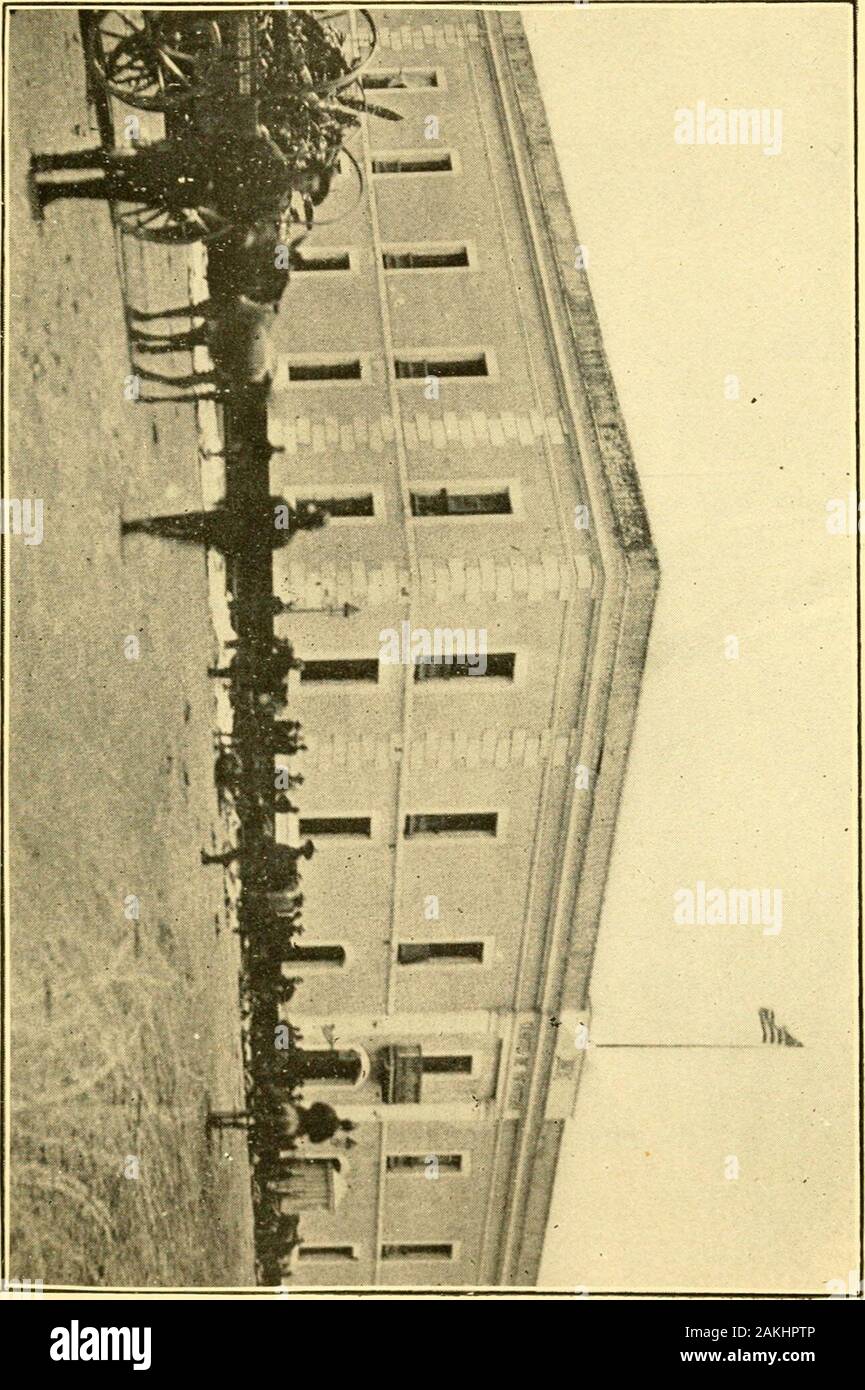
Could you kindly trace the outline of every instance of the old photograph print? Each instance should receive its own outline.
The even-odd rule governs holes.
[[[852,382],[852,10],[848,5],[587,3],[546,5],[130,7],[5,6],[4,968],[6,1121],[4,1289],[24,1292],[171,1290],[548,1290],[574,1298],[778,1294],[859,1296],[855,546],[858,541]]]

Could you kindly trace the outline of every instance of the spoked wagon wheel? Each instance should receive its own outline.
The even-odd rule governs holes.
[[[122,206],[117,216],[117,225],[122,232],[143,241],[164,244],[190,244],[201,241],[207,242],[231,230],[232,223],[214,209],[204,207],[194,208],[171,208],[142,203]]]
[[[188,15],[153,12],[111,10],[102,12],[93,30],[93,62],[108,91],[127,105],[147,110],[166,111],[184,103],[203,89],[221,49],[221,37],[217,22],[194,13]]]
[[[303,199],[304,220],[307,230],[336,224],[352,213],[361,202],[364,190],[364,177],[359,161],[345,146],[340,150],[335,170],[336,177],[332,180],[328,193],[317,207],[313,207],[309,199]],[[323,212],[328,215],[318,215]]]
[[[367,9],[346,9],[312,10],[308,14],[319,29],[319,43],[321,29],[325,29],[328,34],[340,36],[343,72],[314,83],[314,90],[321,96],[330,94],[356,81],[369,64],[378,47],[378,34],[374,20]],[[352,35],[352,19],[355,15],[357,26],[356,33]]]

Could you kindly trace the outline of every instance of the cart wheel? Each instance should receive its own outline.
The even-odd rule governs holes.
[[[307,229],[335,225],[355,210],[362,200],[364,189],[363,171],[358,160],[347,147],[343,147],[339,153],[336,169],[336,175],[326,196],[317,207],[312,208],[307,200],[303,200],[304,221]],[[328,216],[318,216],[321,210],[327,211]]]
[[[229,231],[232,224],[220,214],[211,208],[192,208],[174,209],[148,204],[138,204],[124,206],[117,215],[117,225],[122,232],[142,241],[164,244],[191,244],[197,242],[207,242]]]
[[[94,29],[92,61],[108,92],[130,106],[148,110],[166,111],[189,100],[203,88],[221,49],[221,37],[217,22],[194,14],[189,16],[133,11],[103,11]]]

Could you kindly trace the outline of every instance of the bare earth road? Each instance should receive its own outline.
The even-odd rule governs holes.
[[[190,406],[146,406],[123,399],[127,357],[115,249],[107,208],[101,202],[56,202],[39,226],[29,216],[25,175],[30,152],[78,148],[99,141],[84,99],[84,75],[76,12],[47,10],[11,15],[9,94],[9,447],[4,497],[44,499],[44,541],[38,546],[11,538],[10,825],[12,1046],[12,1276],[60,1284],[239,1285],[253,1282],[248,1171],[243,1142],[207,1140],[203,1123],[207,1104],[236,1105],[241,1099],[236,940],[225,927],[221,874],[200,867],[199,847],[220,838],[212,770],[212,710],[206,668],[214,653],[202,552],[140,536],[120,544],[119,518],[201,505],[194,424]],[[138,660],[124,655],[129,635],[140,641]],[[138,919],[126,904],[133,893],[141,901]]]

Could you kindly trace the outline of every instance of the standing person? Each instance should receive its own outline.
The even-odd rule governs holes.
[[[31,155],[29,177],[31,207],[37,220],[42,220],[45,206],[58,198],[101,199],[175,208],[209,206],[213,201],[213,184],[205,148],[191,143],[162,140],[149,144],[117,149],[100,147],[61,153]],[[67,171],[88,171],[89,177],[70,180],[52,177]]]
[[[269,712],[272,706],[285,704],[287,697],[286,678],[290,670],[303,670],[303,663],[286,652],[267,657],[264,661],[257,660],[254,654],[240,655],[227,667],[209,668],[208,673],[211,677],[229,679],[235,693],[250,692],[258,697],[260,708]]]
[[[308,838],[301,846],[297,847],[279,844],[268,844],[264,857],[265,861],[265,872],[268,877],[283,875],[286,871],[293,872],[295,863],[301,858],[310,860],[315,853],[315,845]],[[201,862],[206,865],[217,864],[227,867],[241,857],[244,852],[238,848],[230,848],[217,854],[201,850]]]
[[[307,751],[307,747],[300,737],[300,725],[295,721],[275,720],[273,728],[273,752],[280,755],[291,756],[303,751]]]
[[[276,495],[258,507],[229,510],[224,501],[211,510],[197,511],[121,522],[121,535],[143,534],[207,546],[233,558],[243,558],[259,553],[284,548],[299,530],[319,528],[327,522],[327,513],[310,502],[300,511],[289,504],[284,497]]]

